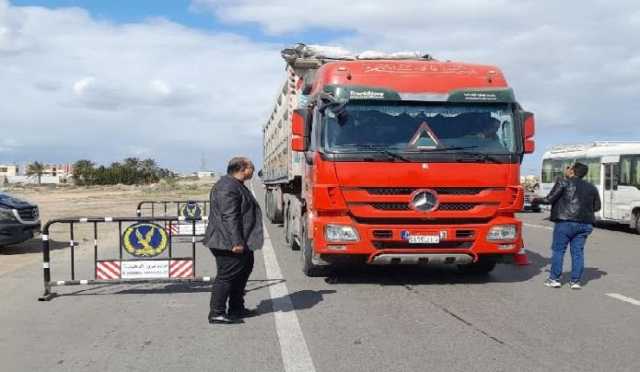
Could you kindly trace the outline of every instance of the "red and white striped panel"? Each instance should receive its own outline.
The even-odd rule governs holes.
[[[121,267],[119,261],[98,261],[96,268],[96,279],[101,280],[112,280],[121,279]]]
[[[170,224],[172,225],[166,225],[165,229],[168,234],[170,234],[175,235],[179,233],[179,225],[175,224]]]
[[[191,278],[194,276],[193,267],[193,260],[171,260],[169,266],[169,278]]]

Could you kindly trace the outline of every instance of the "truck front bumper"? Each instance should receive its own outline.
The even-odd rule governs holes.
[[[445,263],[463,263],[469,259],[473,262],[480,256],[511,257],[522,249],[522,223],[513,217],[503,216],[496,217],[487,222],[475,223],[466,223],[463,219],[459,222],[438,224],[437,220],[422,224],[405,225],[386,220],[384,224],[370,224],[358,223],[348,216],[335,217],[311,216],[314,253],[318,255],[366,255],[366,262],[372,264],[381,263],[381,264],[398,262],[397,258],[401,258],[400,263],[440,262]],[[353,227],[358,233],[359,241],[327,241],[325,231],[328,224],[334,225],[339,224]],[[516,239],[493,242],[487,241],[487,234],[491,228],[500,225],[516,225]],[[410,243],[406,237],[410,235],[438,236],[438,243]]]

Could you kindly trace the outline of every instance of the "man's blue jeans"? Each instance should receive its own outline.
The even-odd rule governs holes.
[[[572,222],[556,222],[553,233],[552,252],[550,279],[559,280],[562,274],[563,262],[565,252],[568,244],[570,246],[570,250],[572,261],[571,281],[579,282],[582,276],[584,269],[584,248],[586,240],[593,230],[592,224]]]

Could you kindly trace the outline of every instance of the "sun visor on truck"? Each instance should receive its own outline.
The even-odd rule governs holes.
[[[488,89],[463,89],[451,91],[449,94],[427,93],[399,93],[393,90],[360,86],[351,86],[329,85],[324,87],[324,91],[332,95],[339,100],[391,100],[396,101],[400,100],[411,101],[440,102],[472,102],[476,103],[481,102],[491,102],[510,103],[515,102],[515,98],[512,88]]]

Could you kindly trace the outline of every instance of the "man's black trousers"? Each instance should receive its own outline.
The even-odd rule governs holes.
[[[211,249],[216,260],[217,274],[212,286],[212,293],[210,303],[210,317],[226,314],[228,300],[228,313],[238,312],[244,308],[244,293],[246,285],[254,265],[254,252],[247,250],[239,254],[225,250]]]

